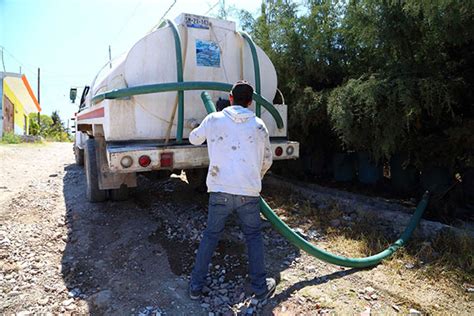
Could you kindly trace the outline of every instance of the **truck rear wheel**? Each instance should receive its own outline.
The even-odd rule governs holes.
[[[86,179],[86,193],[87,197],[90,202],[102,202],[106,200],[107,196],[107,190],[100,190],[99,185],[99,175],[98,160],[96,148],[96,143],[94,139],[87,139],[84,152],[84,156]]]
[[[84,164],[84,150],[79,148],[80,147],[74,146],[75,161],[78,166],[83,166]]]
[[[115,201],[124,201],[128,199],[129,195],[129,189],[126,185],[122,185],[120,188],[116,189],[110,189],[109,192],[109,196],[110,200]]]

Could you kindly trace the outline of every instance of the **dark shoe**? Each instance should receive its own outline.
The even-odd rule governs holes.
[[[188,288],[189,297],[193,300],[197,300],[201,298],[202,292],[201,290],[192,290],[190,285]]]
[[[271,278],[267,278],[266,281],[266,291],[260,294],[255,294],[255,298],[258,300],[264,300],[269,298],[274,294],[276,287],[276,283],[275,279]]]

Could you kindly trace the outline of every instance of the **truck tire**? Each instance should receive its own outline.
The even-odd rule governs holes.
[[[98,159],[94,139],[87,139],[84,152],[85,153],[84,157],[86,178],[86,191],[87,199],[91,202],[102,202],[106,200],[107,196],[107,190],[100,190],[99,185],[99,176]]]
[[[76,146],[74,146],[75,161],[78,166],[83,166],[84,164],[84,150],[79,148]]]
[[[109,192],[109,199],[113,201],[124,201],[128,199],[129,195],[129,189],[126,185],[122,185],[120,188],[116,189],[110,189]]]

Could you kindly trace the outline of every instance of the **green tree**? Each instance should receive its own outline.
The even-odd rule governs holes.
[[[42,114],[40,116],[40,122],[38,125],[38,114],[36,113],[30,113],[29,116],[29,133],[32,135],[37,135],[42,136],[44,137],[51,128],[53,124],[53,120],[48,115]]]
[[[338,149],[335,133],[345,149],[368,150],[378,159],[388,158],[395,153],[403,152],[412,155],[420,166],[426,163],[453,165],[456,160],[473,161],[472,139],[474,135],[470,130],[474,123],[474,91],[472,71],[474,63],[474,1],[443,0],[387,1],[365,0],[336,1],[308,0],[299,2],[280,0],[263,1],[258,18],[245,11],[240,11],[241,24],[271,59],[279,76],[279,85],[289,105],[289,133],[302,143],[302,150],[330,152]]]
[[[364,129],[371,132],[363,147],[370,148],[376,157],[387,157],[396,152],[419,152],[417,160],[420,165],[427,161],[453,165],[456,156],[463,155],[459,150],[448,152],[451,128],[469,124],[472,119],[473,89],[471,72],[473,63],[473,26],[474,8],[472,2],[461,2],[452,0],[434,1],[383,2],[368,0],[364,1],[351,1],[347,4],[341,30],[342,44],[345,48],[348,75],[342,88],[334,90],[331,97],[331,115],[335,128],[341,139],[346,145],[360,148],[360,139],[353,135]],[[425,148],[429,146],[425,152],[419,151],[420,146]]]
[[[54,111],[51,116],[43,114],[40,115],[40,123],[38,124],[37,114],[32,112],[29,116],[29,133],[32,135],[36,135],[44,137],[46,139],[54,141],[70,141],[71,137],[66,131],[59,115],[58,111]]]

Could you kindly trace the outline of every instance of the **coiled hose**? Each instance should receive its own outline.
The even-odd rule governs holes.
[[[279,217],[270,207],[263,198],[260,198],[260,209],[262,213],[277,231],[296,247],[319,259],[329,263],[345,267],[362,268],[373,266],[379,263],[390,256],[401,247],[403,247],[412,235],[415,229],[419,223],[428,203],[429,193],[426,192],[417,207],[415,212],[412,217],[401,237],[386,249],[372,256],[359,258],[350,258],[333,254],[317,247],[304,239],[284,222]],[[202,100],[208,113],[216,112],[216,109],[208,93],[204,91],[201,95]]]

